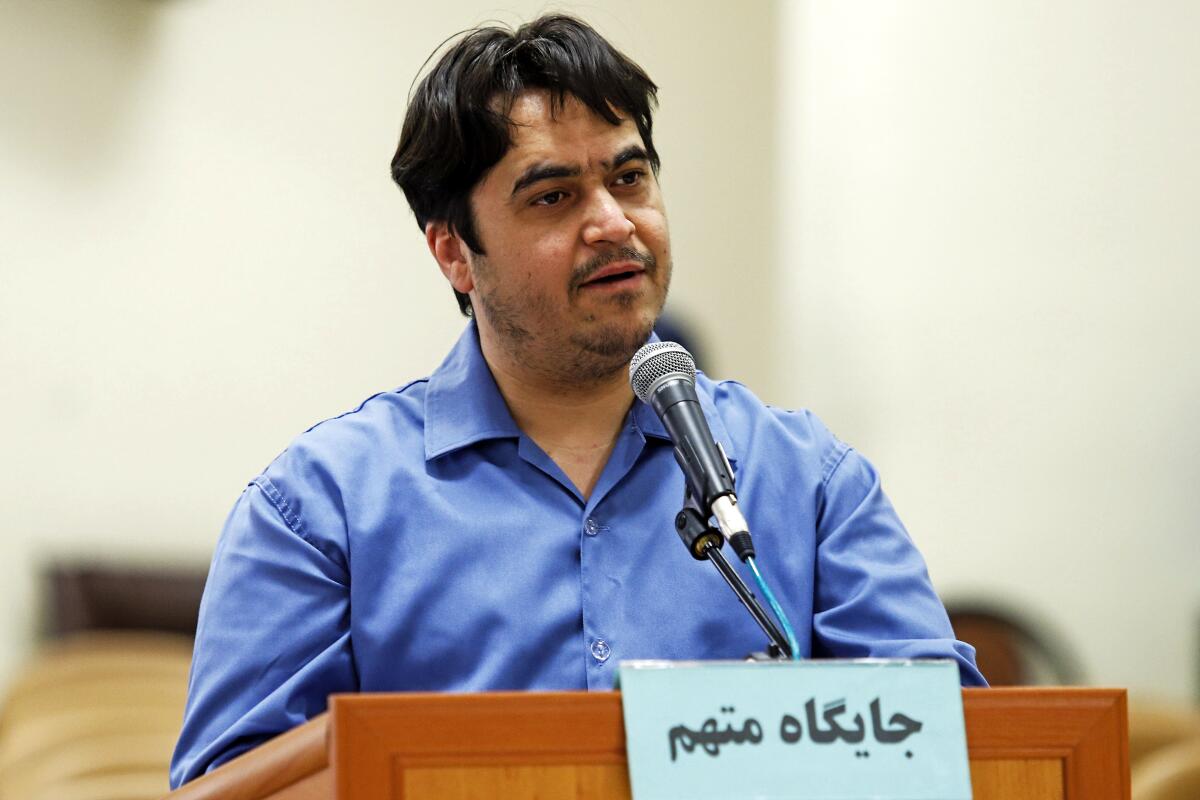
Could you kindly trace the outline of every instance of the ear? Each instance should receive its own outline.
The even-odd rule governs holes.
[[[468,295],[473,289],[474,285],[467,254],[468,248],[461,238],[451,230],[447,222],[431,221],[426,224],[425,231],[428,246],[446,279],[455,290]]]

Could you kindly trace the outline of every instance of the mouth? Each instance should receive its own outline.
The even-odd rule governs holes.
[[[645,267],[637,262],[620,262],[606,266],[582,284],[581,288],[588,289],[622,289],[631,287],[637,284],[645,276]]]

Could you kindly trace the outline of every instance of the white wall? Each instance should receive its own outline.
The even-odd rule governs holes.
[[[1200,592],[1197,555],[1200,367],[1196,360],[1200,177],[1200,58],[1191,47],[1200,7],[1190,2],[796,2],[717,5],[698,15],[692,3],[609,0],[576,8],[649,69],[663,89],[657,130],[678,263],[673,301],[686,316],[717,310],[736,321],[708,338],[716,373],[737,375],[769,399],[811,407],[880,466],[887,486],[948,597],[981,594],[1027,605],[1081,651],[1093,681],[1180,697],[1194,696]],[[204,564],[238,489],[304,427],[434,367],[462,324],[387,169],[411,79],[435,42],[486,17],[529,18],[542,6],[521,2],[508,9],[458,0],[431,10],[379,0],[331,4],[308,0],[53,0],[13,0],[0,4],[0,506],[0,681],[30,649],[36,616],[35,569],[53,554]]]
[[[1184,0],[1144,3],[1098,0],[1067,2],[854,2],[814,0],[787,4],[780,28],[784,162],[780,233],[784,319],[795,349],[779,356],[789,399],[812,407],[880,466],[886,487],[929,560],[935,582],[948,597],[984,596],[1020,605],[1057,629],[1081,654],[1092,682],[1132,687],[1135,693],[1195,698],[1200,627],[1200,413],[1200,302],[1200,4]]]
[[[0,680],[9,674],[31,647],[37,609],[35,569],[54,555],[206,564],[217,534],[241,487],[299,431],[434,368],[464,324],[388,171],[411,80],[432,48],[450,34],[489,18],[517,21],[535,16],[543,6],[523,1],[504,8],[466,0],[438,3],[198,0],[9,0],[0,5],[0,414],[5,423],[0,471]],[[744,322],[723,339],[708,339],[715,365],[738,363],[738,373],[771,394],[771,359],[755,354],[774,326],[759,294],[771,261],[770,220],[744,198],[770,195],[773,158],[772,6],[766,3],[696,13],[691,3],[607,0],[576,8],[649,70],[662,88],[656,140],[664,158],[663,181],[675,239],[676,281],[672,303],[687,317],[720,304]],[[734,139],[756,158],[729,157]],[[729,110],[735,102],[756,121],[750,126]]]

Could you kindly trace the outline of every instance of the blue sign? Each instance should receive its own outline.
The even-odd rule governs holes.
[[[619,668],[631,783],[634,800],[972,800],[958,666],[951,660],[828,660],[792,662],[622,662]]]

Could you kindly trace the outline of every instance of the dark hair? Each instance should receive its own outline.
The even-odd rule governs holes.
[[[467,31],[442,57],[418,85],[410,101],[397,149],[390,166],[393,178],[403,191],[422,231],[430,220],[445,221],[475,253],[484,254],[471,211],[470,193],[486,172],[502,159],[512,142],[510,112],[516,97],[530,89],[550,90],[553,110],[560,109],[568,95],[578,99],[599,116],[616,126],[624,114],[635,122],[653,169],[657,172],[660,162],[651,138],[651,109],[657,100],[657,87],[643,70],[582,21],[566,15],[546,15],[516,29],[485,27]],[[462,314],[471,315],[470,297],[455,291]]]

